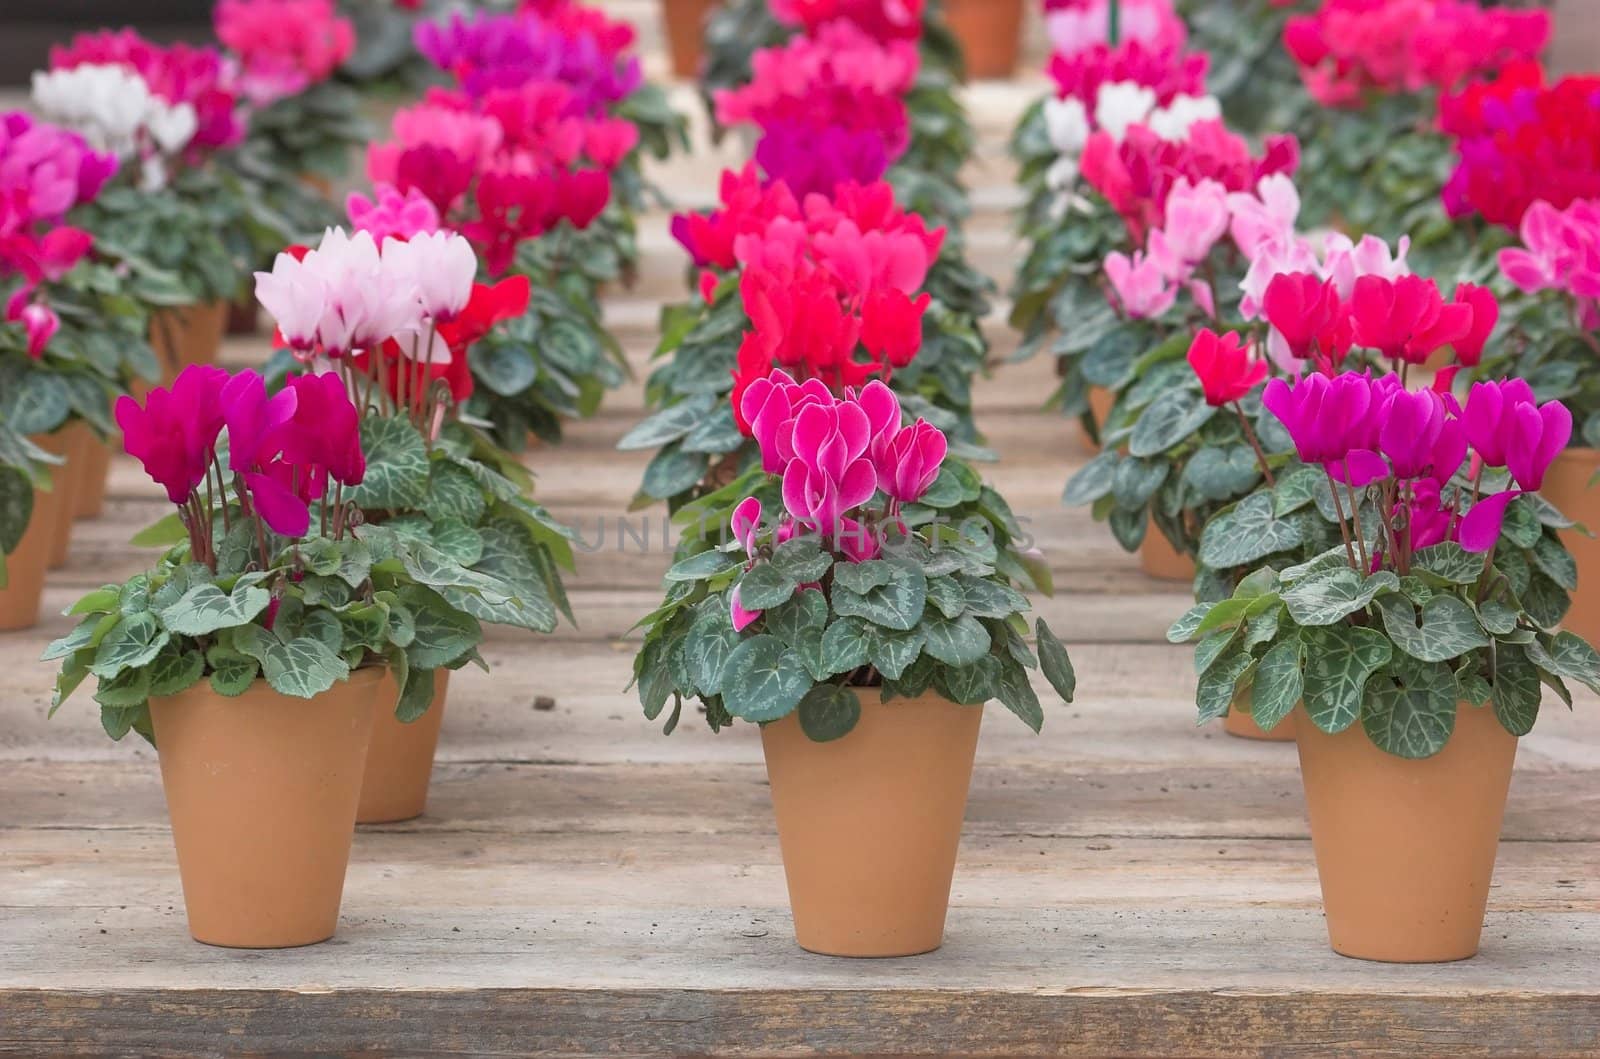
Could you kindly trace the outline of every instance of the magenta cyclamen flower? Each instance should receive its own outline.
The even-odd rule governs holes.
[[[206,476],[223,422],[219,398],[228,373],[213,366],[191,365],[178,374],[170,390],[158,387],[150,391],[143,406],[131,396],[120,397],[115,406],[115,416],[124,436],[125,450],[141,462],[150,478],[163,487],[173,504],[184,504]]]
[[[1519,487],[1528,491],[1540,489],[1549,466],[1570,441],[1573,423],[1570,411],[1559,400],[1538,405],[1531,388],[1523,379],[1477,383],[1471,388],[1463,415],[1467,437],[1487,467],[1507,467]]]
[[[1359,488],[1388,474],[1387,464],[1371,449],[1376,442],[1372,380],[1365,374],[1324,375],[1317,373],[1304,376],[1292,386],[1281,377],[1270,380],[1262,396],[1263,405],[1284,424],[1303,462],[1322,465],[1332,474]]]
[[[868,417],[857,403],[839,402],[830,407],[817,404],[802,409],[793,422],[793,456],[783,472],[783,496],[787,510],[794,519],[831,541],[840,535],[844,513],[869,501],[877,490],[878,482],[871,461],[865,456],[871,440]]]
[[[1466,456],[1467,440],[1463,424],[1448,412],[1443,396],[1432,390],[1408,392],[1397,388],[1385,401],[1380,411],[1381,422],[1379,443],[1382,454],[1388,458],[1397,477],[1405,479],[1428,477],[1440,485],[1447,483],[1460,467]]]

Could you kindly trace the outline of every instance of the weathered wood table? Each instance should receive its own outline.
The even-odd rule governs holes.
[[[49,669],[33,660],[66,619],[0,640],[0,1053],[34,1056],[355,1055],[908,1055],[1557,1057],[1600,1054],[1600,705],[1585,695],[1576,714],[1552,708],[1520,751],[1482,955],[1468,963],[1439,967],[1376,966],[1338,958],[1326,944],[1293,747],[1245,743],[1193,725],[1190,649],[1165,644],[1162,631],[1189,601],[1185,587],[1148,581],[1085,512],[1060,509],[1060,488],[1088,453],[1074,425],[1037,409],[1055,381],[1043,361],[1002,367],[980,390],[980,421],[1003,458],[990,472],[1053,561],[1060,592],[1039,607],[1071,646],[1082,678],[1076,706],[1049,708],[1042,738],[995,709],[983,735],[945,949],[918,959],[852,963],[804,954],[794,943],[757,734],[747,726],[713,737],[695,717],[664,739],[625,692],[635,642],[626,630],[655,601],[666,561],[655,516],[649,553],[617,547],[617,525],[646,461],[612,446],[642,412],[638,383],[613,396],[599,419],[573,427],[565,446],[532,452],[542,499],[603,548],[583,555],[571,595],[583,627],[545,638],[496,634],[485,653],[494,673],[466,672],[453,681],[429,814],[414,823],[359,831],[338,936],[323,946],[284,952],[226,952],[189,941],[154,755],[135,740],[109,745],[87,697],[45,722]],[[79,525],[71,565],[52,580],[50,607],[145,563],[125,539],[163,511],[159,496],[128,460],[117,463],[106,517]],[[985,205],[971,232],[972,253],[1002,278],[1016,260],[1002,212],[1008,179],[995,143],[1015,108],[985,124],[990,145],[973,177]],[[657,299],[677,296],[682,263],[652,217],[644,286],[610,311],[644,371]],[[235,362],[259,356],[260,342],[228,351]],[[683,172],[681,184],[704,189],[705,173]],[[997,354],[1014,345],[996,320]]]

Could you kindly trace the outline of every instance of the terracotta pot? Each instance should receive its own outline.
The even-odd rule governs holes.
[[[1194,560],[1190,557],[1179,553],[1152,521],[1139,550],[1140,567],[1146,575],[1160,580],[1189,583],[1195,579],[1196,571]]]
[[[692,79],[698,76],[703,52],[705,25],[710,14],[719,0],[662,0],[662,15],[669,48],[672,74],[679,79]]]
[[[1312,837],[1331,945],[1342,955],[1385,962],[1428,963],[1465,959],[1477,953],[1517,742],[1500,724],[1490,708],[1461,704],[1451,738],[1438,756],[1408,761],[1375,748],[1359,724],[1335,736],[1326,735],[1303,716],[1297,718],[1298,746]]]
[[[29,523],[16,549],[6,556],[7,585],[0,590],[0,631],[14,631],[31,628],[38,622],[42,593],[55,540],[70,529],[70,521],[64,514],[65,493],[58,486],[48,492],[36,490]],[[35,443],[46,447],[53,440],[49,437],[33,437]],[[62,478],[62,469],[56,468],[55,479]]]
[[[1292,713],[1271,730],[1265,730],[1256,723],[1250,710],[1249,695],[1247,691],[1235,697],[1228,713],[1223,716],[1222,726],[1226,734],[1240,738],[1259,741],[1295,742],[1295,717]]]
[[[169,385],[182,369],[191,364],[215,364],[226,327],[228,302],[220,301],[157,310],[151,315],[150,340],[161,366],[164,385]]]
[[[839,740],[816,744],[805,735],[795,714],[763,727],[762,736],[798,944],[814,953],[851,957],[907,956],[935,950],[941,943],[983,709],[958,706],[933,694],[883,704],[876,689],[859,694],[863,710],[856,728]]]
[[[65,565],[69,557],[72,523],[85,487],[86,467],[95,438],[91,429],[81,421],[75,420],[54,434],[40,439],[40,445],[55,455],[62,456],[67,463],[52,470],[54,502],[58,515],[58,531],[52,536],[49,569],[58,569]]]
[[[373,734],[366,762],[356,819],[359,824],[387,823],[413,819],[424,812],[445,702],[449,673],[446,669],[435,670],[435,695],[433,705],[422,717],[408,724],[396,720],[394,709],[399,690],[392,678],[386,675],[375,700]]]
[[[1098,386],[1090,386],[1088,392],[1089,414],[1097,429],[1102,435],[1114,403],[1114,395],[1111,390]],[[1098,452],[1100,448],[1099,443],[1086,437],[1086,443],[1091,450]]]
[[[103,512],[112,457],[111,444],[89,431],[74,491],[74,517],[82,519],[98,518]]]
[[[385,671],[375,668],[361,671],[312,701],[281,696],[260,680],[238,699],[217,696],[206,681],[176,696],[151,699],[151,711],[191,934],[206,944],[243,948],[283,948],[326,941],[335,931],[352,840],[363,766],[372,729],[373,703]]]
[[[1570,448],[1559,454],[1547,472],[1541,494],[1569,518],[1596,533],[1600,533],[1600,484],[1590,488],[1589,482],[1600,469],[1600,450],[1585,448]],[[1571,608],[1561,625],[1591,642],[1600,637],[1600,539],[1590,537],[1577,528],[1561,532],[1561,539],[1577,562],[1579,589],[1571,595]]]
[[[1024,15],[1024,0],[945,0],[945,16],[950,29],[961,45],[969,79],[1007,78],[1015,74],[1019,56]]]

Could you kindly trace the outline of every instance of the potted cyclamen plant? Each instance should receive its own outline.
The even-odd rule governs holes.
[[[1600,249],[1600,199],[1578,199],[1560,211],[1542,200],[1527,206],[1520,223],[1521,246],[1502,249],[1498,260],[1503,277],[1526,296],[1504,301],[1509,324],[1501,355],[1485,359],[1480,370],[1485,377],[1513,373],[1541,397],[1560,399],[1572,409],[1577,420],[1570,445],[1556,457],[1542,490],[1546,497],[1588,530],[1574,528],[1563,532],[1563,541],[1576,560],[1580,583],[1600,584],[1600,544],[1590,531],[1600,530],[1600,490],[1592,488],[1600,469],[1600,308],[1594,262]],[[1566,620],[1566,627],[1590,640],[1600,637],[1600,593],[1578,595]]]
[[[634,670],[646,716],[654,718],[673,700],[667,731],[676,727],[685,698],[698,698],[714,731],[739,719],[760,724],[799,945],[822,954],[865,957],[904,956],[940,946],[983,704],[997,698],[1037,731],[1044,717],[1027,673],[1034,666],[1070,702],[1076,682],[1067,653],[1042,620],[1037,623],[1038,661],[1025,640],[1027,600],[1005,571],[1022,567],[1012,542],[1019,531],[1004,504],[967,466],[947,459],[945,436],[925,421],[904,425],[899,400],[881,380],[836,398],[820,380],[797,383],[779,369],[743,392],[740,413],[758,442],[763,475],[751,494],[736,501],[714,493],[684,512],[702,524],[667,575],[668,599],[649,619]],[[713,530],[729,503],[732,540],[720,544]]]
[[[0,171],[11,190],[7,235],[0,256],[0,412],[0,511],[0,565],[0,629],[25,628],[35,623],[46,569],[65,563],[74,517],[98,511],[109,453],[97,438],[112,431],[111,402],[139,379],[155,377],[155,359],[142,337],[147,318],[136,302],[125,296],[117,272],[96,259],[92,234],[62,222],[72,209],[93,199],[118,168],[114,156],[92,150],[81,136],[17,111],[0,114]]]
[[[441,565],[432,589],[471,619],[548,632],[555,628],[559,610],[571,620],[557,567],[572,565],[571,533],[529,499],[529,473],[460,413],[473,388],[467,351],[498,322],[517,316],[529,303],[529,283],[518,275],[491,285],[477,283],[478,260],[468,241],[457,233],[429,230],[428,215],[392,202],[396,208],[363,210],[361,231],[329,230],[317,248],[279,254],[270,273],[257,273],[257,292],[293,357],[280,361],[333,365],[362,411],[360,433],[374,469],[346,498],[360,507],[367,525],[380,525]],[[358,823],[408,820],[424,812],[450,672],[476,659],[469,642],[441,627],[417,632],[421,648],[408,653],[406,666],[390,666],[387,694],[380,699],[358,812]],[[493,595],[471,591],[473,583],[499,585]],[[457,585],[442,571],[457,569],[469,579]]]
[[[1570,704],[1567,680],[1600,690],[1600,654],[1574,633],[1551,631],[1562,614],[1537,601],[1518,538],[1531,523],[1539,565],[1571,573],[1571,556],[1538,529],[1546,505],[1534,494],[1571,432],[1571,415],[1558,401],[1538,406],[1517,383],[1478,383],[1463,403],[1434,389],[1408,393],[1398,375],[1329,371],[1269,382],[1262,401],[1292,436],[1298,455],[1338,503],[1340,542],[1295,565],[1264,565],[1240,581],[1231,598],[1197,607],[1173,628],[1173,639],[1205,638],[1197,700],[1202,720],[1217,716],[1248,686],[1256,720],[1268,728],[1293,715],[1331,946],[1344,955],[1383,961],[1432,962],[1469,958],[1477,951],[1517,740],[1533,727],[1545,685]],[[1253,539],[1275,533],[1259,518],[1249,526],[1236,520],[1231,532]]]
[[[277,217],[247,191],[238,175],[217,162],[219,152],[238,143],[245,132],[226,61],[217,49],[177,44],[162,47],[126,30],[79,35],[67,46],[52,49],[50,70],[33,74],[32,101],[45,117],[83,134],[92,146],[114,153],[122,162],[117,179],[92,202],[76,208],[69,221],[94,233],[98,252],[123,267],[125,292],[151,309],[150,341],[159,354],[167,382],[186,364],[214,362],[225,329],[228,301],[239,292],[252,256],[251,229],[278,230]]]
[[[142,404],[124,396],[116,410],[129,450],[174,503],[182,537],[150,571],[89,593],[70,610],[82,622],[44,654],[63,661],[51,712],[92,675],[103,727],[116,740],[134,729],[158,748],[191,932],[201,942],[234,947],[285,947],[325,941],[335,930],[374,708],[390,672],[407,688],[406,674],[473,651],[482,629],[458,601],[468,595],[503,601],[500,586],[388,527],[367,525],[351,496],[369,477],[357,410],[336,373],[301,376],[270,397],[260,375],[193,365]],[[390,469],[374,465],[369,473],[380,480]]]

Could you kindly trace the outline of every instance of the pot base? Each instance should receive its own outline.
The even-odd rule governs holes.
[[[942,944],[950,891],[983,709],[956,705],[933,694],[883,704],[875,688],[859,692],[863,710],[857,726],[843,738],[823,744],[810,741],[795,714],[763,727],[762,736],[798,945],[821,955],[857,958],[895,958],[931,952]]]

